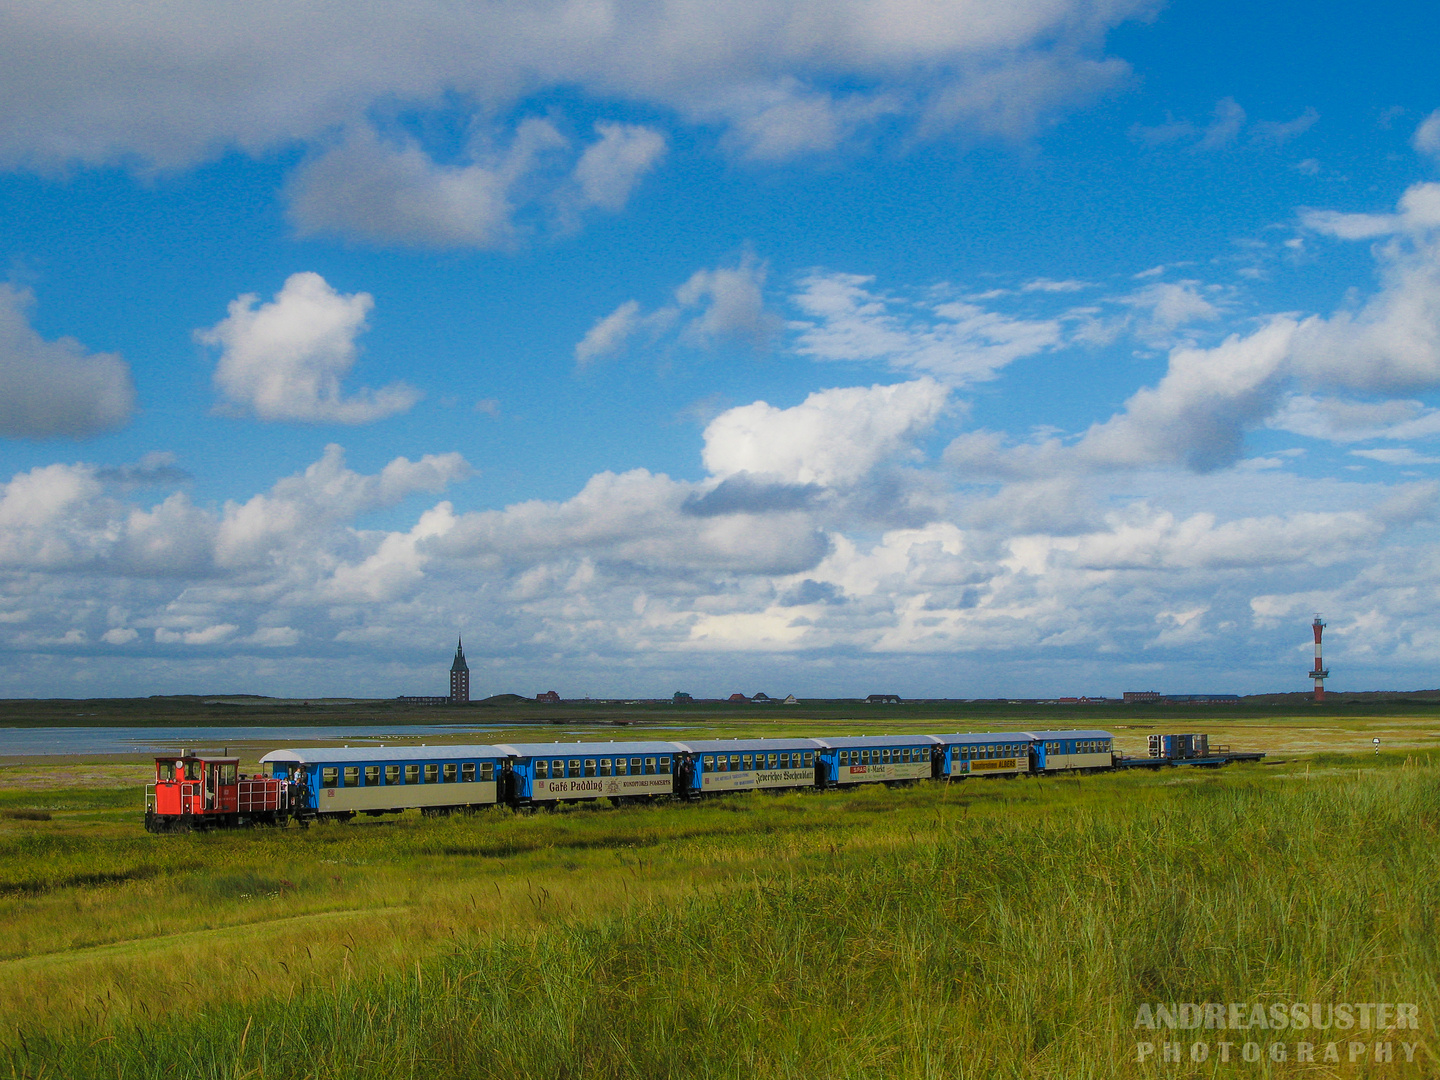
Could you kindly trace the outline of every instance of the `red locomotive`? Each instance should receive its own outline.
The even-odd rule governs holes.
[[[155,783],[147,787],[145,827],[152,834],[253,824],[284,825],[292,814],[291,785],[284,777],[268,778],[239,774],[239,757],[202,755],[183,749],[179,754],[156,757]]]

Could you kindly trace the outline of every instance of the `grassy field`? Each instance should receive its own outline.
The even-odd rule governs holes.
[[[279,831],[152,837],[140,830],[136,763],[32,760],[0,767],[0,1073],[66,1077],[824,1077],[1437,1076],[1432,1017],[1440,1006],[1440,755],[1429,754],[1440,719],[1372,712],[1340,717],[1213,717],[1212,737],[1273,753],[1266,763],[1213,771],[942,784],[830,794],[742,795],[699,804],[390,820]],[[1391,1032],[1393,1063],[1355,1062],[1325,1063],[1294,1062],[1296,1033],[1279,1033],[1293,1060],[1248,1064],[1137,1062],[1137,1007],[1166,1002],[1416,1002],[1421,1030]],[[736,718],[704,726],[731,735],[770,727]],[[892,716],[886,730],[925,730],[929,718]],[[1146,718],[1110,729],[1143,745]],[[1352,753],[1383,729],[1386,752]],[[1406,1065],[1400,1040],[1426,1043]]]

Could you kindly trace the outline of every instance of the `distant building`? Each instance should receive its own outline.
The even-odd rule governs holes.
[[[1160,702],[1163,697],[1159,692],[1151,690],[1152,691],[1127,691],[1123,693],[1123,701],[1127,704],[1133,703],[1154,702]]]
[[[554,689],[543,693],[537,694],[535,700],[540,703],[545,703],[558,704],[561,700],[560,695]]]
[[[444,706],[452,703],[452,699],[444,696],[413,696],[399,695],[396,700],[402,704],[411,705],[434,706]]]
[[[684,704],[693,702],[693,698],[691,694],[684,692],[678,691],[674,693],[672,700],[674,704]]]
[[[773,699],[763,692],[757,692],[751,699],[752,702],[768,702]]]
[[[786,697],[782,703],[786,705],[796,705],[800,703],[795,696],[792,694]]]
[[[457,636],[457,647],[450,673],[450,702],[454,704],[464,704],[469,702],[469,671],[463,652],[463,643]]]
[[[867,696],[866,701],[867,704],[901,704],[901,698],[899,695],[889,694],[872,694]]]
[[[1108,699],[1101,697],[1093,697],[1081,696],[1079,697],[1062,697],[1056,700],[1058,704],[1098,704],[1106,702]]]
[[[727,699],[729,702],[746,703],[750,700],[742,693],[734,693]]]

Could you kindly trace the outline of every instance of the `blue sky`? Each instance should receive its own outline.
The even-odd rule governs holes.
[[[147,5],[67,2],[11,7],[0,39],[0,696],[233,692],[390,695],[442,689],[455,633],[464,632],[476,691],[608,695],[768,693],[963,696],[1305,689],[1310,617],[1324,612],[1333,690],[1440,686],[1440,561],[1435,544],[1440,427],[1440,14],[1433,6],[1026,0],[611,4],[569,3]]]

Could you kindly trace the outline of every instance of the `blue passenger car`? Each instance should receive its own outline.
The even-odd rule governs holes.
[[[1015,776],[1029,773],[1032,768],[1030,752],[1032,738],[1025,732],[1007,733],[966,733],[944,734],[936,737],[944,745],[943,774],[950,779],[962,779],[973,776]]]
[[[1054,772],[1107,769],[1113,766],[1113,736],[1109,732],[1101,730],[1058,730],[1027,733],[1033,745],[1037,772]]]
[[[931,778],[940,775],[943,746],[936,736],[902,734],[897,735],[846,737],[816,740],[823,748],[819,753],[818,786],[840,786],[854,784]]]
[[[512,787],[507,798],[518,804],[541,804],[603,798],[621,799],[650,798],[672,795],[675,790],[674,764],[681,745],[667,742],[598,743],[594,742],[515,744],[500,745],[496,748],[507,757]]]
[[[676,744],[681,750],[681,760],[677,772],[677,791],[687,797],[730,791],[814,787],[816,780],[816,757],[825,744],[810,738],[703,740]]]
[[[337,747],[276,750],[260,759],[274,777],[283,777],[292,783],[292,804],[303,814],[350,817],[358,813],[377,815],[416,807],[428,812],[493,805],[497,800],[497,780],[505,754],[495,746],[477,745],[382,747]]]

